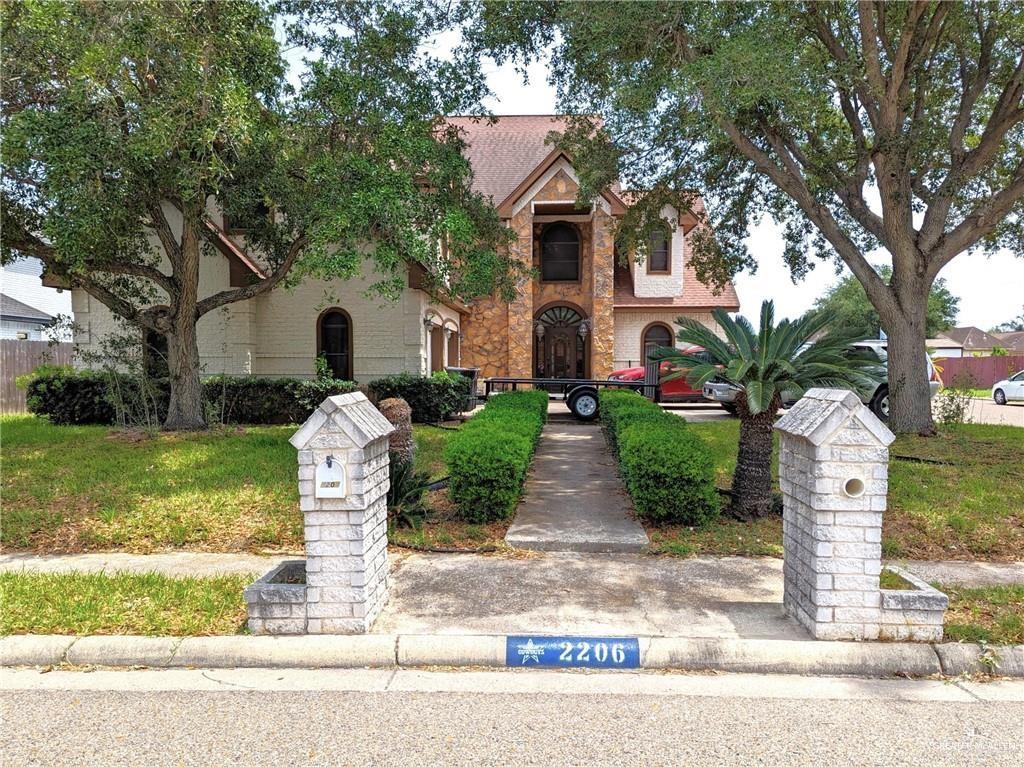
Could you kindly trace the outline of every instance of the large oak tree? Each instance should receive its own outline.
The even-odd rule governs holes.
[[[473,34],[476,45],[496,56],[532,57],[549,46],[553,48],[553,76],[565,111],[602,116],[603,123],[583,116],[561,142],[577,155],[587,196],[619,176],[649,194],[624,223],[624,237],[646,228],[664,201],[688,202],[688,188],[705,192],[715,237],[699,239],[693,255],[698,275],[718,283],[757,262],[743,242],[750,225],[766,213],[784,225],[787,262],[798,277],[815,257],[840,259],[862,284],[889,337],[890,426],[897,432],[932,432],[925,345],[928,293],[942,268],[963,252],[1009,247],[1024,254],[1024,4],[1008,2],[602,3],[546,2],[486,2]],[[887,282],[865,255],[882,247],[891,257],[892,278]]]
[[[342,3],[325,0],[288,0],[273,8],[257,0],[160,0],[64,2],[21,0],[2,4],[2,257],[38,256],[49,274],[85,291],[129,323],[167,337],[171,397],[165,428],[191,429],[204,427],[196,327],[202,315],[306,276],[347,278],[360,272],[368,258],[385,277],[377,286],[384,295],[399,290],[408,264],[421,264],[439,287],[463,297],[489,292],[506,277],[508,264],[494,248],[506,235],[490,205],[469,190],[470,174],[458,137],[438,116],[478,108],[480,89],[477,63],[469,57],[446,62],[425,54],[422,44],[447,21],[421,2]],[[219,242],[220,209],[246,231],[246,247],[263,276],[211,295],[199,285],[200,259]],[[291,87],[275,26],[312,55],[297,87]]]

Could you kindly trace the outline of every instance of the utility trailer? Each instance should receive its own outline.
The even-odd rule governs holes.
[[[569,409],[578,420],[591,421],[599,416],[598,392],[600,388],[611,388],[633,390],[657,401],[659,385],[643,381],[630,381],[583,379],[544,378],[493,377],[484,379],[486,399],[493,393],[503,391],[516,391],[520,387],[528,387],[539,390],[545,390],[551,395],[561,395]]]

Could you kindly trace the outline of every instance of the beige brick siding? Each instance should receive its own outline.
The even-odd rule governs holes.
[[[660,322],[669,326],[675,333],[678,329],[674,321],[680,315],[692,317],[720,334],[719,328],[709,312],[688,311],[684,312],[675,309],[657,310],[633,310],[615,309],[615,320],[614,367],[618,369],[641,365],[642,361],[641,334],[651,323]]]

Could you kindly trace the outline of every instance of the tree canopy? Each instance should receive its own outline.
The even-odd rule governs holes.
[[[426,53],[422,44],[449,22],[424,3],[338,3],[327,0],[285,0],[273,8],[257,0],[154,0],[69,3],[46,0],[24,0],[2,4],[2,211],[0,257],[37,256],[50,274],[86,291],[125,320],[168,337],[171,374],[171,420],[191,429],[201,424],[195,324],[206,313],[302,277],[347,278],[359,273],[368,259],[382,276],[375,289],[387,296],[400,290],[408,264],[422,265],[433,287],[466,298],[508,285],[511,262],[496,248],[508,234],[488,202],[470,190],[471,172],[457,134],[442,121],[446,113],[478,110],[481,84],[475,58],[442,61]],[[219,209],[245,231],[246,247],[263,274],[249,283],[205,295],[199,285],[200,255],[218,244]],[[274,25],[283,27],[288,43],[309,51],[306,69],[293,87]],[[174,411],[187,389],[189,414]]]
[[[868,298],[863,286],[851,274],[846,274],[815,302],[812,312],[830,316],[837,325],[863,338],[877,338],[881,327],[880,319],[877,311]],[[926,322],[926,335],[931,338],[955,325],[960,299],[950,292],[944,279],[938,277],[929,292]],[[885,265],[877,269],[886,282],[891,278],[891,269]]]

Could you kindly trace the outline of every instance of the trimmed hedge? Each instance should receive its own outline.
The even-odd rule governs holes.
[[[327,396],[356,391],[355,382],[327,379],[265,378],[242,376],[216,376],[203,381],[204,402],[217,422],[257,424],[302,423]],[[59,425],[98,424],[113,424],[117,418],[110,386],[115,385],[126,391],[137,391],[139,386],[136,378],[90,370],[50,369],[33,376],[28,383],[26,396],[28,410]],[[168,395],[167,382],[155,382],[158,415],[161,421],[166,414]]]
[[[27,411],[46,418],[56,425],[111,424],[115,422],[115,410],[109,395],[110,379],[108,375],[99,371],[46,368],[33,375],[27,382],[26,391]]]
[[[448,484],[449,493],[462,518],[471,522],[481,523],[508,518],[513,514],[521,493],[532,456],[547,416],[548,394],[540,390],[504,393],[491,397],[483,411],[474,416],[448,441],[445,456],[450,476]]]
[[[303,423],[326,397],[357,391],[355,382],[333,379],[270,378],[239,376],[214,376],[203,381],[203,393],[205,402],[213,409],[213,418],[217,421],[227,423],[268,424]]]
[[[370,382],[367,387],[378,402],[388,398],[400,398],[406,401],[412,409],[412,418],[414,422],[425,423],[436,423],[443,420],[453,413],[462,411],[470,394],[471,380],[463,376],[450,374],[444,371],[438,371],[429,376],[423,376],[405,373],[383,377]]]
[[[657,405],[634,392],[618,391],[601,391],[600,396],[600,413],[609,442],[618,458],[621,474],[638,516],[658,522],[675,522],[695,526],[703,526],[714,520],[720,512],[720,499],[714,483],[715,469],[712,455],[706,444],[688,428],[683,418],[665,412]]]

